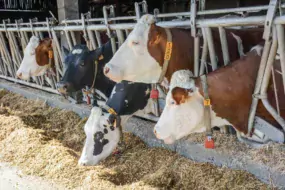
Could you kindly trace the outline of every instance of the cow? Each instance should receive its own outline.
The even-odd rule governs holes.
[[[17,77],[23,80],[27,80],[31,77],[40,76],[44,75],[49,69],[53,74],[55,71],[54,58],[48,54],[52,54],[52,39],[48,38],[43,39],[39,41],[39,38],[35,36],[32,36],[24,51],[24,56],[19,68],[16,73]]]
[[[97,90],[96,92],[101,98],[101,100],[106,100],[110,95],[115,83],[107,78],[103,73],[103,68],[106,63],[110,60],[113,55],[112,52],[111,42],[109,41],[100,47],[94,50],[90,51],[86,45],[75,45],[71,51],[69,51],[65,48],[63,48],[65,55],[67,55],[64,62],[65,66],[65,70],[63,75],[61,79],[57,84],[57,90],[63,95],[68,95],[69,93],[77,91],[82,89],[86,86],[93,87]]]
[[[186,29],[170,28],[169,30],[161,27],[155,24],[155,19],[153,15],[147,14],[142,16],[124,43],[120,47],[113,57],[105,67],[104,70],[105,75],[115,82],[120,82],[121,80],[125,80],[134,82],[153,83],[162,82],[158,79],[165,77],[167,83],[169,82],[172,75],[176,70],[187,69],[193,71],[194,67],[194,39],[191,35],[190,30]],[[250,48],[262,41],[263,30],[258,28],[237,30],[233,29],[226,29],[226,36],[228,44],[230,61],[233,61],[240,58],[240,53],[242,50],[237,46],[241,46],[240,42],[242,41],[243,52],[248,52]],[[223,59],[219,33],[217,29],[212,29],[215,52],[220,63]],[[166,70],[166,74],[162,73],[162,68],[166,60],[170,59]],[[172,36],[172,45],[167,41],[171,42],[169,36]]]
[[[240,135],[245,136],[248,132],[247,124],[256,80],[259,68],[263,45],[257,45],[243,57],[226,66],[218,69],[206,75],[206,79],[208,87],[208,92],[211,104],[211,127],[226,125],[232,125]],[[201,77],[193,77],[192,71],[186,70],[179,70],[174,73],[171,80],[170,89],[167,95],[165,107],[154,129],[154,133],[158,139],[162,139],[166,143],[170,144],[179,139],[191,133],[197,133],[204,132],[206,129],[204,122],[204,115],[205,111],[204,104],[204,90],[203,92]],[[285,96],[282,81],[282,75],[278,72],[281,70],[280,61],[276,60],[274,64],[274,69],[276,85],[278,95],[280,114],[281,117],[285,118]],[[275,129],[283,135],[283,143],[284,141],[284,133],[279,130],[280,126],[263,105],[261,101],[259,101],[256,113],[256,116],[276,127]],[[271,105],[276,109],[276,107],[273,78],[269,80],[268,92],[268,99]],[[257,135],[265,137],[267,134],[255,128],[251,133],[253,133],[253,139],[261,139]]]
[[[102,160],[108,157],[115,149],[120,139],[120,133],[118,128],[114,127],[114,125],[110,124],[108,121],[109,114],[103,112],[101,108],[97,107],[93,107],[90,115],[84,127],[84,130],[86,135],[86,139],[82,153],[78,163],[80,165],[86,166],[91,165],[96,165]]]
[[[86,124],[84,128],[86,136],[86,140],[79,163],[79,165],[95,165],[108,156],[113,153],[117,153],[118,150],[121,151],[124,149],[123,144],[119,144],[122,136],[116,124],[117,115],[119,115],[121,119],[121,126],[125,126],[126,123],[131,116],[137,113],[146,114],[151,111],[152,101],[150,97],[150,93],[151,85],[146,84],[142,83],[135,83],[126,81],[122,81],[121,83],[116,84],[105,106],[106,107],[102,106],[103,110],[97,107],[93,107],[90,115]],[[105,113],[105,110],[109,109],[112,108],[114,112],[112,113]]]

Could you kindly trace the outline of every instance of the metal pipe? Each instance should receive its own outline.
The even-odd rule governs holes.
[[[213,38],[211,29],[208,27],[206,27],[205,30],[207,38],[209,50],[210,58],[213,71],[217,69],[217,64],[216,55],[215,51],[214,46]]]
[[[267,40],[265,43],[264,49],[262,54],[261,61],[258,72],[257,76],[256,81],[255,87],[253,95],[252,102],[249,115],[248,124],[248,134],[246,135],[250,136],[251,131],[253,127],[253,124],[256,111],[259,98],[255,96],[258,94],[259,94],[260,89],[263,76],[266,65],[269,52],[271,44],[271,40]]]
[[[199,58],[200,46],[200,37],[197,35],[194,39],[194,76],[197,77],[198,77],[199,68],[200,56]]]
[[[224,65],[228,65],[230,62],[228,47],[226,36],[226,34],[224,28],[220,27],[219,26],[219,31],[221,44],[223,56],[224,61]]]
[[[121,46],[124,42],[124,38],[122,30],[116,30],[117,37],[119,42],[119,46]]]
[[[284,33],[284,29],[282,25],[277,25],[276,27],[277,31],[277,35],[279,43],[280,53],[280,59],[281,69],[283,82],[284,92],[285,90],[285,46],[284,41],[285,43]]]
[[[95,34],[99,48],[100,47],[102,46],[101,36],[100,33],[96,30],[95,29]]]
[[[58,94],[60,93],[56,90],[52,89],[51,88],[42,86],[35,84],[20,80],[14,78],[1,75],[0,74],[0,78],[1,78],[11,81],[22,84],[32,87],[43,90],[49,92],[57,94]]]
[[[88,35],[90,38],[91,46],[92,46],[91,50],[95,50],[97,47],[95,38],[94,33],[93,31],[89,30],[87,30]]]
[[[200,69],[199,76],[204,74],[205,69],[207,69],[207,63],[208,49],[208,45],[207,38],[205,30],[205,28],[202,28],[203,42],[203,48],[201,60]]]
[[[282,126],[284,131],[285,131],[285,122],[284,120],[278,113],[270,104],[267,97],[267,91],[271,75],[272,68],[274,68],[273,64],[274,64],[278,46],[278,41],[283,42],[285,41],[280,41],[281,40],[279,37],[277,42],[276,31],[274,27],[273,30],[273,40],[270,51],[266,67],[264,73],[263,78],[260,89],[260,94],[262,97],[266,97],[267,98],[262,98],[262,101],[264,105],[269,112],[278,123]],[[281,44],[283,44],[283,48],[285,43],[280,43],[279,45],[280,49],[282,45]],[[279,35],[281,35],[283,33],[279,31]],[[283,35],[283,40],[284,40],[284,36]],[[281,55],[280,53],[280,57],[281,59]],[[276,93],[276,88],[275,91]],[[278,101],[278,96],[277,99]]]

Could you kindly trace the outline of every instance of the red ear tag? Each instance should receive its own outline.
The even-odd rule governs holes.
[[[156,89],[152,89],[150,94],[150,98],[154,99],[158,99],[159,95],[159,91]]]
[[[211,136],[207,136],[204,143],[204,147],[207,149],[214,149],[214,141],[212,137]]]

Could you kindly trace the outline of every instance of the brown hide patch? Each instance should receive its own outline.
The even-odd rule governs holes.
[[[49,51],[52,50],[52,39],[48,38],[46,38],[41,40],[40,40],[39,44],[35,51],[36,53],[36,61],[39,66],[44,66],[49,64]],[[54,60],[52,57],[52,67],[54,67]]]
[[[171,94],[172,92],[172,97],[175,101],[176,105],[181,105],[179,104],[185,103],[186,99],[188,99],[189,98],[188,93],[188,91],[186,89],[178,87],[176,87],[172,89]]]
[[[260,63],[261,57],[257,55],[255,51],[248,53],[245,57],[215,71],[208,74],[207,78],[208,84],[208,90],[212,105],[212,109],[216,112],[217,116],[227,119],[237,130],[246,134],[248,130],[247,131],[248,118],[251,105],[252,101],[252,93],[253,95],[257,75]],[[276,75],[277,88],[279,93],[279,103],[282,117],[285,118],[285,108],[284,91],[282,85],[282,81],[281,76]],[[278,126],[277,122],[273,118],[268,112],[263,105],[260,100],[257,109],[256,115],[264,119],[274,125]],[[268,95],[269,100],[272,105],[276,108],[276,104],[272,102],[274,102],[274,92],[272,86],[272,79],[269,84]],[[201,83],[200,79],[196,79],[196,83],[199,87],[200,93],[203,94]]]
[[[169,63],[167,71],[165,76],[169,82],[172,75],[175,71],[185,69],[194,70],[194,39],[191,35],[190,29],[183,29],[174,28],[170,29],[172,36],[172,54]],[[263,29],[257,28],[251,29],[226,29],[226,35],[229,51],[229,55],[231,63],[232,62],[240,58],[238,51],[237,41],[236,40],[231,33],[233,33],[241,38],[244,48],[244,52],[248,52],[251,48],[262,41]],[[162,66],[164,62],[164,57],[167,39],[166,33],[164,28],[152,24],[149,31],[148,40],[148,51],[153,58]],[[224,65],[222,51],[220,40],[220,36],[219,32],[217,28],[213,28],[212,31],[213,38],[215,51],[219,61],[218,67]],[[204,39],[200,38],[200,48],[203,44],[203,40]],[[208,70],[211,71],[211,67],[212,66],[208,65]],[[207,61],[209,64],[210,62],[209,55]],[[202,47],[200,50],[200,56],[202,53]]]

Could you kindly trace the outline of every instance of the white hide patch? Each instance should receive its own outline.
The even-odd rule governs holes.
[[[144,15],[139,19],[138,23],[143,24],[151,25],[151,24],[155,23],[155,19],[153,15],[149,14],[146,14]]]
[[[238,47],[238,51],[240,55],[240,57],[246,56],[245,55],[244,50],[241,38],[233,33],[231,33],[236,40],[237,42]]]
[[[252,51],[256,51],[257,55],[260,56],[262,55],[263,46],[259,45],[255,45],[257,46],[252,47],[250,51],[251,52]]]
[[[146,95],[150,94],[150,89],[149,88],[145,91],[145,95]]]
[[[81,49],[74,49],[72,52],[72,54],[81,54],[83,50]]]
[[[178,71],[174,72],[172,76],[170,86],[170,90],[176,87],[178,87],[188,89],[193,88],[195,85],[194,79],[190,78],[194,76],[192,72],[189,70],[180,70]]]

